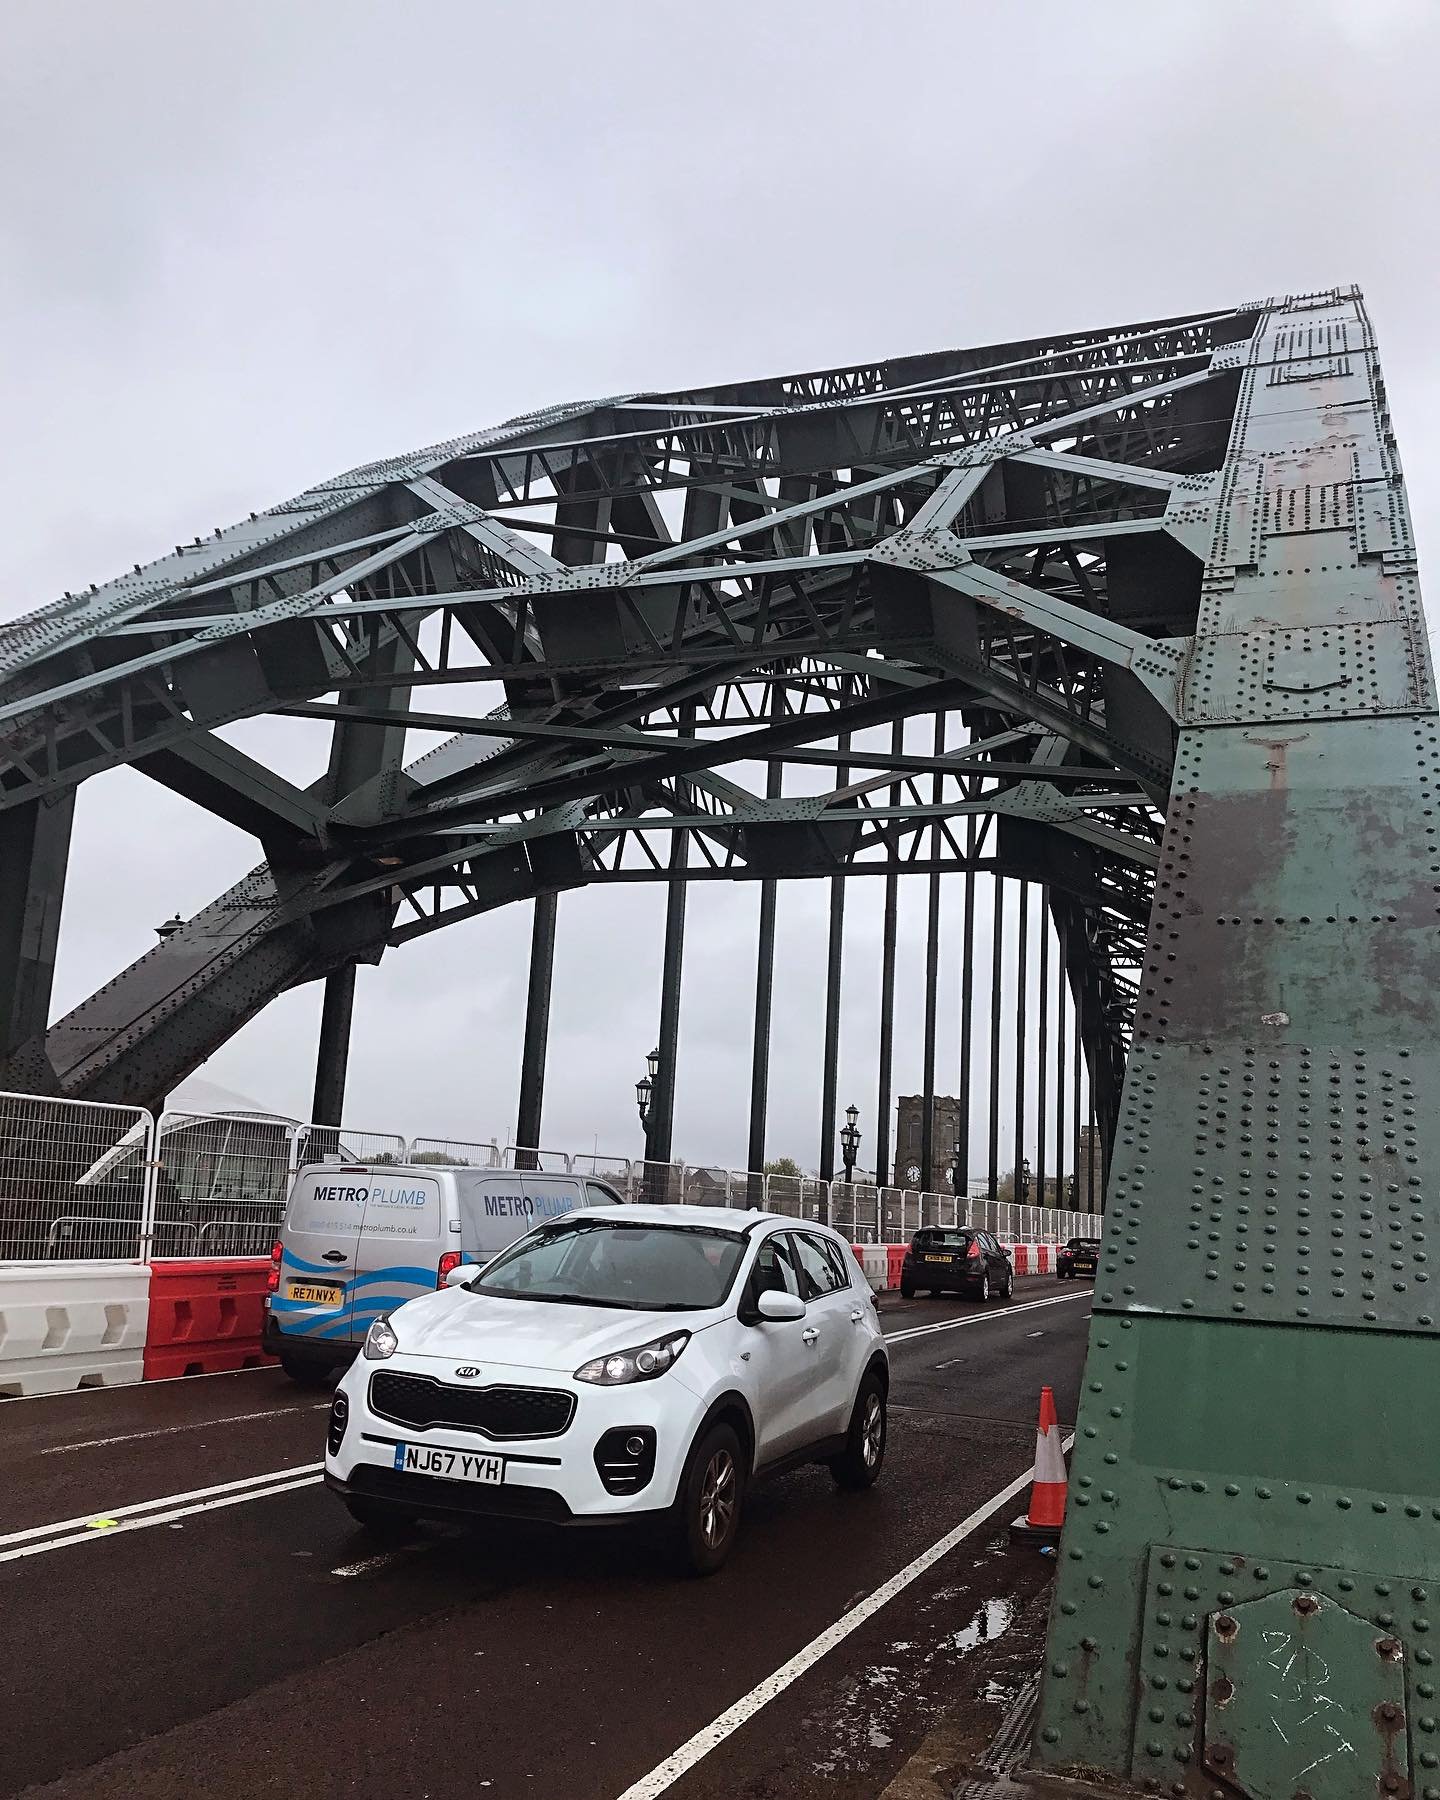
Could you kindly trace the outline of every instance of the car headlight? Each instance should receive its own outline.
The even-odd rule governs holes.
[[[681,1355],[691,1336],[688,1331],[677,1331],[635,1348],[588,1361],[574,1372],[574,1379],[597,1385],[613,1386],[654,1379],[666,1372]]]
[[[393,1356],[398,1348],[398,1338],[386,1315],[381,1315],[372,1322],[363,1344],[363,1355],[366,1360],[385,1360]]]

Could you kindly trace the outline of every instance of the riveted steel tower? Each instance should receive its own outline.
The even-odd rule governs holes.
[[[1208,493],[1191,495],[1184,528],[1205,563],[1203,600],[1183,673],[1179,742],[1117,1138],[1037,1744],[1041,1766],[1122,1776],[1148,1790],[1183,1795],[1440,1797],[1440,1727],[1433,1645],[1440,1598],[1440,1274],[1434,1263],[1440,883],[1440,733],[1403,486],[1368,314],[1353,290],[1289,297],[1263,307],[1252,339],[1230,351],[1242,375],[1227,453]]]

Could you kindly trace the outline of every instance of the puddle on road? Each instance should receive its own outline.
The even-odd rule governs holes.
[[[811,1763],[814,1774],[827,1777],[855,1774],[865,1766],[869,1753],[889,1750],[906,1715],[928,1704],[947,1687],[960,1660],[981,1645],[993,1643],[1009,1629],[1015,1617],[1015,1603],[1007,1596],[994,1596],[983,1600],[965,1625],[943,1633],[924,1647],[910,1639],[893,1640],[885,1647],[886,1658],[859,1670],[843,1685],[837,1716],[827,1719],[813,1717],[804,1721],[805,1734],[830,1739],[830,1754]],[[959,1586],[938,1590],[925,1611],[967,1592]],[[999,1700],[1002,1683],[987,1681],[981,1698]]]
[[[1008,1629],[1014,1617],[1014,1606],[1008,1598],[1000,1597],[986,1600],[969,1623],[951,1635],[949,1642],[957,1650],[965,1653],[980,1644],[994,1641]]]

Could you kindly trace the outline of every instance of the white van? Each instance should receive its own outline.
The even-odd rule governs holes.
[[[443,1286],[448,1272],[462,1263],[485,1263],[534,1226],[582,1206],[621,1204],[621,1196],[599,1178],[527,1170],[329,1162],[305,1166],[295,1178],[269,1275],[263,1343],[295,1381],[318,1381],[352,1360],[374,1319],[418,1295]]]

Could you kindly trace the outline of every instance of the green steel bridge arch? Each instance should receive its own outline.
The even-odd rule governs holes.
[[[283,988],[321,978],[339,1068],[354,964],[456,920],[519,900],[536,910],[523,1109],[537,1124],[556,895],[596,881],[657,880],[669,887],[661,1035],[677,1031],[685,890],[696,880],[757,880],[771,900],[780,879],[829,879],[834,911],[850,878],[922,873],[932,881],[931,986],[940,875],[989,873],[1040,885],[1110,1157],[1105,1237],[1035,1750],[1039,1767],[1177,1795],[1440,1794],[1433,1605],[1440,1576],[1440,1445],[1434,1183],[1440,731],[1404,489],[1370,322],[1358,290],[1336,288],[1177,318],[751,382],[561,406],[348,474],[0,629],[0,1085],[93,1098],[153,1100]],[[257,869],[65,1018],[47,1017],[73,795],[81,780],[126,763],[253,833]],[[325,775],[301,789],[225,741],[226,725],[267,713],[319,720],[331,734]],[[762,904],[753,1118],[763,1146],[769,975]],[[916,753],[905,719],[961,720],[964,741]],[[446,704],[479,682],[499,691],[483,716]],[[411,730],[441,733],[438,748],[406,760]]]

